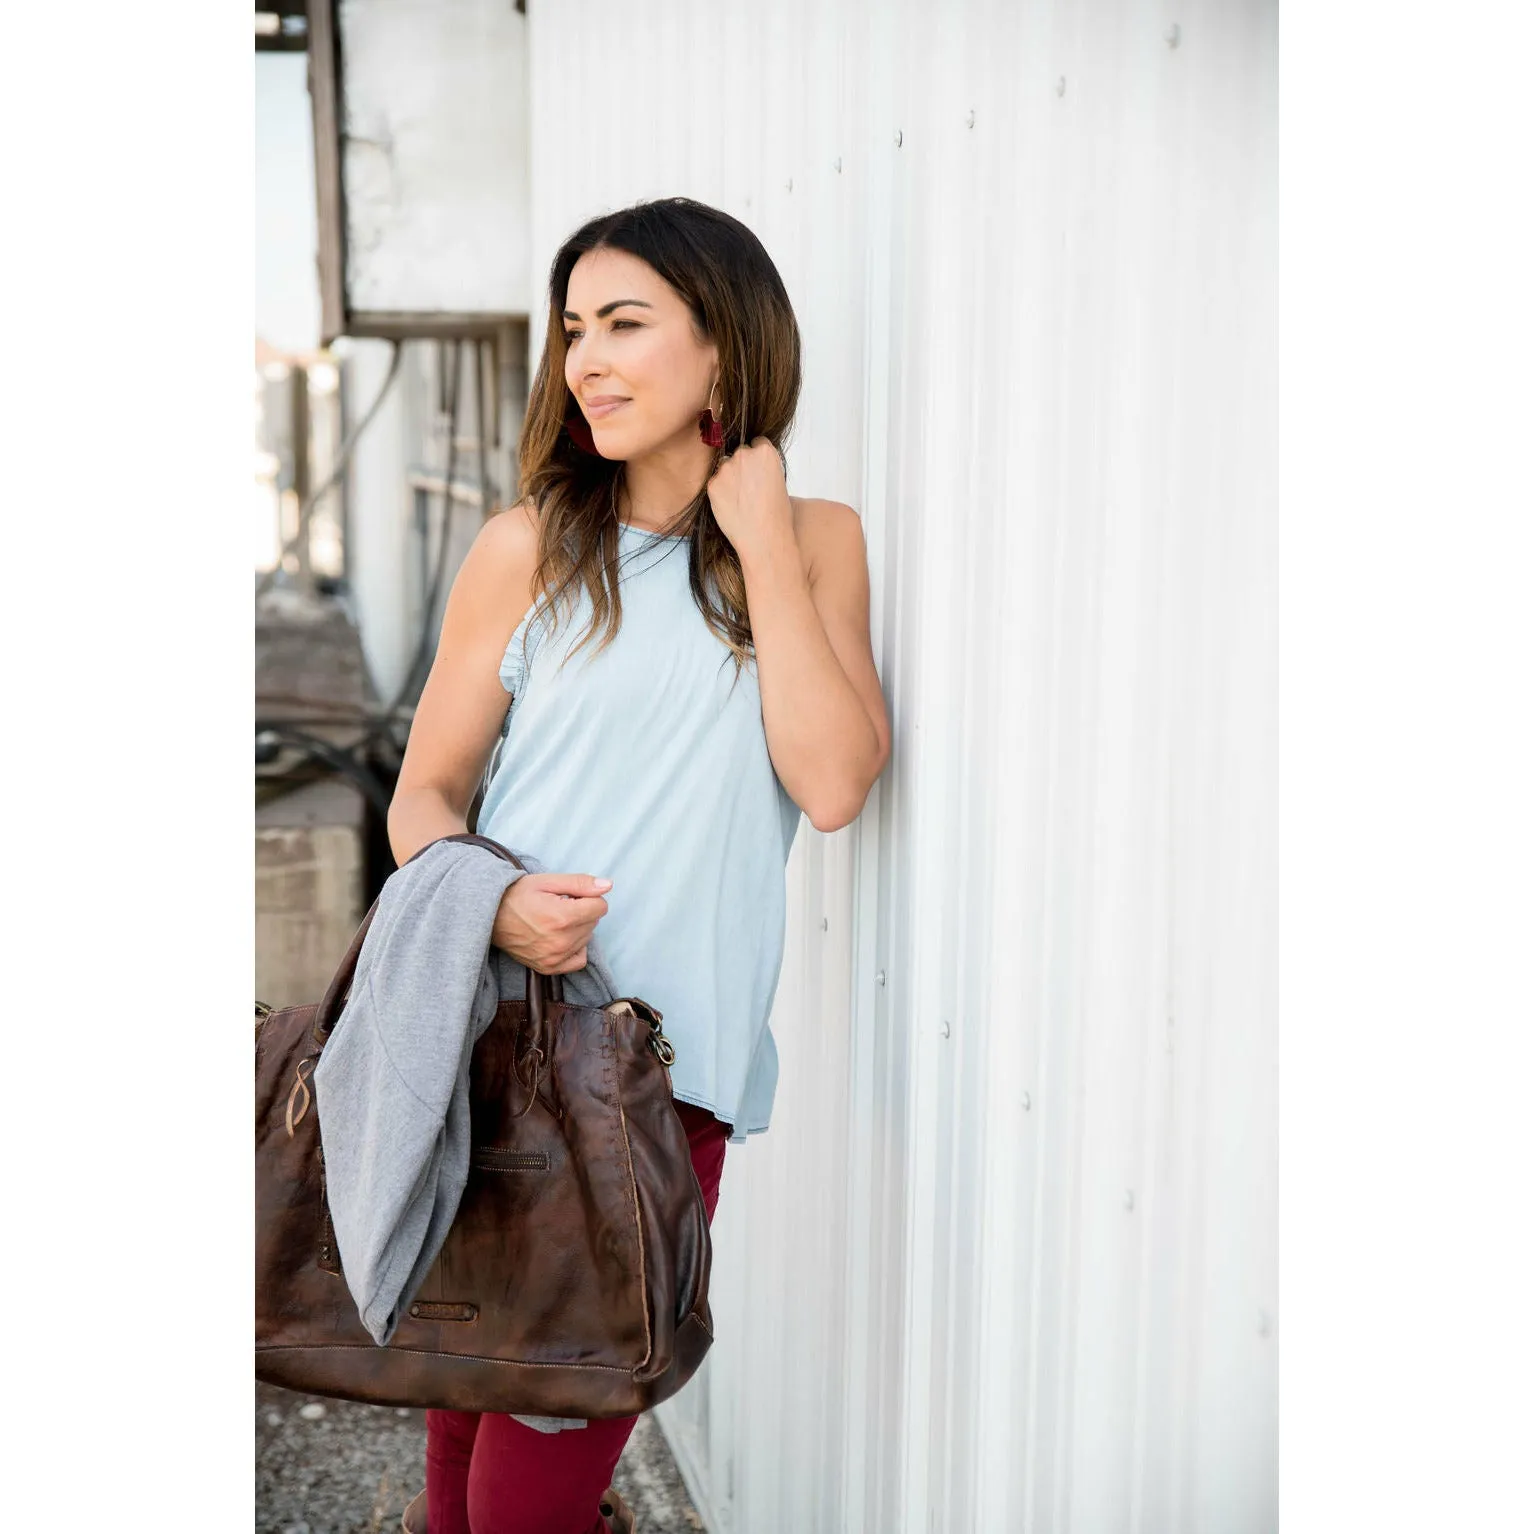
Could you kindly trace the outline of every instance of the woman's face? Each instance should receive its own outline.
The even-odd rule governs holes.
[[[647,263],[625,252],[605,249],[582,254],[570,273],[563,319],[566,339],[565,380],[585,415],[600,454],[611,460],[631,460],[687,433],[697,441],[697,422],[717,373],[717,347],[697,342],[688,308],[679,296]],[[628,402],[605,414],[596,402],[609,395]]]

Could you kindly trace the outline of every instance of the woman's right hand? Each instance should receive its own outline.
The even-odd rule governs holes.
[[[566,974],[583,969],[587,963],[587,945],[595,925],[609,910],[601,891],[611,888],[611,882],[585,874],[525,873],[509,886],[497,908],[490,941],[523,965],[542,974]]]

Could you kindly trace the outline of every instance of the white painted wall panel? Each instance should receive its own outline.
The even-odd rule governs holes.
[[[875,646],[895,733],[895,755],[857,826],[827,838],[804,826],[791,863],[790,934],[774,1017],[782,1068],[772,1133],[730,1152],[714,1231],[716,1344],[697,1381],[658,1412],[712,1528],[744,1534],[889,1530],[1251,1534],[1276,1528],[1275,513],[1276,6],[1259,0],[985,4],[530,5],[532,313],[557,242],[594,211],[679,192],[719,204],[751,224],[781,267],[805,332],[805,386],[789,488],[858,506],[869,541]]]
[[[528,172],[530,164],[526,41],[527,19],[505,0],[340,0],[338,11],[342,77],[342,163],[346,216],[346,287],[351,312],[369,315],[458,315],[476,318],[518,314],[528,289]]]

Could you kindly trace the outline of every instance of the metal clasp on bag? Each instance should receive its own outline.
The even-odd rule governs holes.
[[[645,1001],[643,1006],[647,1015],[650,1031],[646,1042],[652,1053],[668,1068],[675,1062],[675,1048],[661,1030],[662,1012]],[[620,998],[605,1009],[611,1012],[621,1012],[633,1016],[636,1011],[630,998]]]
[[[646,1043],[663,1065],[669,1068],[675,1062],[675,1052],[674,1047],[661,1031],[660,1015],[658,1011],[650,1024],[650,1033]]]

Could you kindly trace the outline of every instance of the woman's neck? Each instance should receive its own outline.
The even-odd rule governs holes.
[[[704,482],[697,463],[684,464],[626,464],[618,479],[616,500],[619,520],[642,531],[654,532],[672,529],[671,524],[685,507],[695,499]]]

